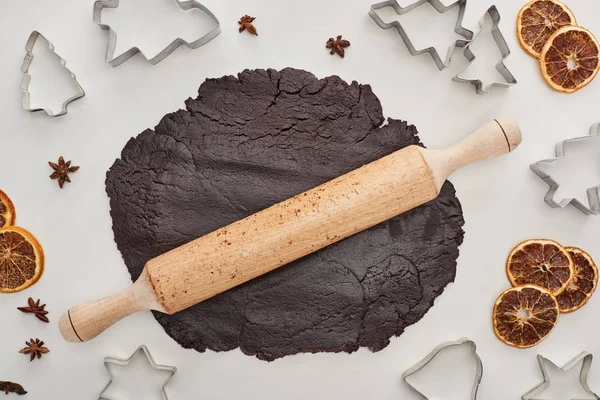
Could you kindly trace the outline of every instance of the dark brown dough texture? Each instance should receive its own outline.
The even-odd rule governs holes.
[[[199,97],[186,100],[186,108],[164,116],[154,131],[148,129],[129,141],[107,174],[106,189],[109,195],[115,240],[133,279],[138,277],[147,260],[196,238],[411,144],[420,144],[416,128],[403,121],[390,119],[385,126],[381,104],[368,85],[348,84],[335,75],[321,80],[303,70],[245,70],[240,75],[207,80],[199,89]],[[170,336],[187,349],[225,351],[240,347],[244,353],[268,360],[303,352],[352,352],[363,346],[377,352],[387,346],[390,338],[421,319],[447,284],[454,280],[459,246],[463,239],[463,220],[461,207],[451,183],[447,182],[436,200],[174,315],[155,313],[156,318]],[[404,94],[406,101],[415,101],[414,95]]]

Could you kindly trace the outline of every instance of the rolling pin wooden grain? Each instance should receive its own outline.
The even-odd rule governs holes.
[[[490,121],[457,145],[439,150],[409,146],[346,174],[190,242],[148,261],[140,277],[130,288],[113,296],[72,308],[60,319],[59,328],[65,339],[74,342],[83,342],[94,338],[114,323],[136,311],[151,310],[172,314],[191,306],[375,225],[436,198],[447,177],[456,170],[472,162],[504,154],[513,150],[521,143],[521,134],[516,122],[503,118]]]

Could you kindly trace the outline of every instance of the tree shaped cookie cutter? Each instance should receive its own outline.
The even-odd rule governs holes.
[[[485,94],[491,92],[492,87],[509,87],[514,85],[518,82],[503,62],[511,55],[510,49],[504,37],[499,28],[500,18],[500,14],[495,5],[492,5],[486,12],[479,23],[480,29],[475,35],[472,41],[464,48],[463,53],[465,57],[469,62],[458,74],[453,77],[453,81],[473,84],[476,88],[476,94]],[[503,78],[504,82],[500,81],[496,81],[484,86],[482,80],[478,79],[465,79],[462,75],[473,63],[476,58],[475,54],[470,49],[471,45],[481,34],[489,24],[488,17],[491,22],[491,34],[501,53],[502,58],[495,66],[497,70]]]
[[[156,364],[148,349],[145,345],[141,345],[128,359],[122,359],[107,357],[104,361],[104,365],[109,375],[109,382],[100,394],[97,400],[112,400],[104,396],[113,383],[114,376],[108,365],[111,364],[115,364],[119,366],[127,366],[134,358],[140,352],[144,354],[152,368],[156,370],[167,371],[170,373],[168,377],[162,386],[161,393],[164,400],[169,400],[166,391],[166,387],[177,371],[177,368],[173,366],[162,365]]]
[[[471,340],[466,338],[462,338],[456,341],[452,341],[443,343],[438,346],[419,362],[407,370],[402,375],[402,380],[416,393],[421,396],[424,400],[428,400],[428,397],[420,391],[414,386],[408,382],[408,378],[413,375],[424,369],[442,352],[452,347],[463,346],[468,347],[474,358],[476,365],[476,369],[471,393],[470,400],[476,400],[479,386],[483,377],[483,363],[476,350],[476,344]]]
[[[542,180],[548,184],[550,188],[544,199],[547,204],[554,208],[563,208],[571,204],[582,212],[587,215],[596,215],[600,214],[600,185],[587,189],[587,193],[589,205],[588,207],[576,198],[569,198],[563,199],[557,202],[555,199],[555,194],[559,187],[559,183],[548,173],[544,171],[544,166],[555,162],[565,157],[566,153],[566,146],[570,143],[588,140],[600,139],[600,122],[591,126],[589,134],[586,136],[568,139],[556,144],[556,158],[542,160],[535,163],[530,166],[534,173],[536,173]]]
[[[466,8],[467,0],[458,0],[447,6],[443,4],[440,0],[420,0],[406,7],[401,7],[396,0],[389,0],[372,5],[369,14],[376,23],[383,29],[395,28],[397,30],[412,56],[428,53],[431,57],[440,71],[449,66],[456,47],[466,47],[473,37],[473,32],[463,27],[462,22]],[[456,7],[459,7],[459,12],[454,31],[465,39],[458,39],[453,42],[448,49],[445,59],[443,61],[436,49],[432,46],[423,49],[417,50],[413,44],[402,24],[398,21],[394,21],[387,23],[377,14],[377,10],[387,7],[392,7],[398,15],[404,15],[425,4],[429,3],[437,12],[441,14],[449,11]]]
[[[537,396],[550,387],[551,383],[546,366],[548,363],[554,368],[563,372],[567,372],[581,362],[583,362],[579,376],[579,382],[582,387],[588,394],[592,395],[594,399],[599,400],[599,396],[591,390],[588,384],[588,376],[591,366],[593,355],[587,352],[583,352],[568,362],[562,367],[558,367],[550,360],[540,355],[537,356],[539,366],[542,372],[543,377],[543,381],[522,396],[522,400],[536,400],[540,398]]]
[[[23,73],[23,77],[21,85],[22,99],[22,108],[29,112],[43,111],[48,115],[52,117],[57,117],[67,113],[67,106],[72,102],[85,96],[85,92],[84,91],[77,81],[75,76],[66,66],[66,61],[57,54],[54,47],[51,42],[47,39],[38,31],[33,31],[29,37],[25,47],[26,53],[21,69]],[[55,114],[52,110],[45,108],[31,108],[30,103],[31,94],[29,90],[29,85],[31,80],[31,76],[29,73],[29,69],[34,58],[33,50],[36,43],[40,37],[46,41],[50,50],[59,60],[64,69],[70,74],[71,79],[77,88],[78,90],[76,94],[62,102],[61,111]]]
[[[101,23],[101,15],[104,8],[117,8],[119,5],[119,0],[99,0],[94,3],[93,21],[103,29],[109,31],[109,41],[106,53],[105,60],[114,67],[118,66],[136,54],[141,53],[153,66],[163,60],[176,50],[179,46],[184,45],[191,49],[195,49],[200,47],[209,42],[220,34],[220,25],[219,21],[213,13],[203,5],[197,1],[193,0],[184,1],[174,0],[175,2],[182,11],[188,11],[194,9],[199,9],[211,19],[215,25],[208,33],[195,41],[189,42],[181,38],[177,38],[155,56],[149,59],[138,47],[134,47],[115,57],[114,55],[117,41],[117,34],[109,25]]]

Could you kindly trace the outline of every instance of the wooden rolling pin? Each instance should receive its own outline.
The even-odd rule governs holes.
[[[521,134],[516,122],[503,118],[490,121],[456,146],[440,150],[426,149],[413,145],[400,150],[344,175],[215,231],[148,261],[139,279],[129,288],[113,296],[72,308],[60,319],[59,328],[65,339],[74,342],[82,342],[90,340],[121,319],[137,311],[152,310],[172,314],[191,306],[391,218],[437,197],[444,182],[452,172],[472,162],[504,154],[513,150],[521,143]]]

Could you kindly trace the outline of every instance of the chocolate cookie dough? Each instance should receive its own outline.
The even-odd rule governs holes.
[[[244,71],[240,75],[207,80],[199,89],[198,98],[186,100],[186,109],[166,115],[153,131],[148,129],[129,141],[107,174],[106,188],[110,201],[115,239],[133,279],[138,277],[146,261],[164,252],[411,144],[420,144],[416,128],[401,120],[384,119],[381,104],[368,85],[348,84],[335,75],[321,80],[302,69]],[[363,346],[377,352],[389,344],[389,339],[420,319],[455,276],[458,248],[463,239],[461,207],[451,183],[447,182],[436,200],[174,315],[154,314],[168,334],[184,347],[205,350],[224,351],[239,348],[245,353],[267,361],[301,352],[352,352]]]

